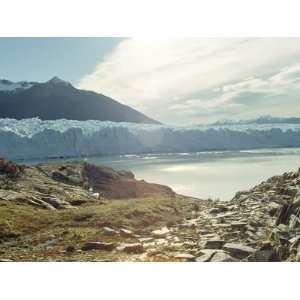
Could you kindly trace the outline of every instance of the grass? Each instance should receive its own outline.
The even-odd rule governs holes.
[[[104,251],[80,252],[81,245],[88,241],[120,242],[120,236],[104,236],[101,229],[106,226],[116,229],[125,228],[133,230],[136,234],[148,234],[153,230],[168,225],[173,225],[181,221],[185,217],[190,216],[192,210],[195,210],[196,202],[183,197],[169,198],[157,197],[153,198],[122,200],[105,200],[97,205],[53,211],[35,208],[28,205],[22,205],[7,201],[0,201],[0,257],[13,259],[18,261],[71,260],[84,261],[104,259],[115,260],[129,260],[124,257],[119,257],[115,252],[109,253]],[[130,238],[128,242],[137,240]]]

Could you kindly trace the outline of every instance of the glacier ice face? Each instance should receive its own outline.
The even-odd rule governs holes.
[[[300,147],[300,124],[260,124],[209,126],[187,127],[176,127],[161,125],[155,125],[93,121],[58,120],[44,121],[37,118],[20,120],[10,119],[0,119],[0,157],[12,159],[25,159],[59,157],[71,157],[101,155],[124,154],[194,152],[217,150],[236,150],[278,147]]]

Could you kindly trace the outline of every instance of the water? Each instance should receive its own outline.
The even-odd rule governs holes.
[[[297,170],[300,165],[300,148],[294,148],[284,149],[266,149],[243,151],[224,151],[193,153],[163,154],[143,155],[129,155],[86,158],[85,160],[95,164],[109,166],[116,169],[130,170],[135,174],[137,179],[144,179],[149,182],[164,184],[173,188],[177,193],[200,198],[218,198],[222,200],[230,200],[237,191],[248,189],[274,175],[279,175],[287,171]]]

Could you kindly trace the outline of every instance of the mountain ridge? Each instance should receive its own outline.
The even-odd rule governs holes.
[[[56,77],[54,77],[48,81],[43,83],[22,81],[16,83],[6,80],[0,80],[0,118],[7,118],[22,119],[38,117],[43,120],[67,119],[83,121],[88,120],[94,120],[120,122],[140,123],[151,124],[159,124],[161,123],[150,118],[144,114],[107,96],[91,91],[78,89],[68,82]]]
[[[269,115],[265,115],[267,116],[261,116],[253,119],[235,120],[222,120],[215,122],[209,125],[218,125],[216,126],[223,125],[238,125],[259,124],[300,124],[300,117],[276,117]]]

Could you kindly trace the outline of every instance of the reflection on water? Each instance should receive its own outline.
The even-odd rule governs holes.
[[[102,157],[88,158],[87,160],[96,164],[110,166],[117,169],[123,169],[132,170],[138,179],[144,179],[147,181],[169,185],[178,193],[201,198],[219,198],[222,200],[228,200],[232,198],[237,191],[250,188],[271,176],[280,174],[287,171],[296,170],[300,165],[300,148],[292,148],[288,149],[270,149],[255,151],[234,151],[193,153],[142,155],[128,155],[109,157]]]

